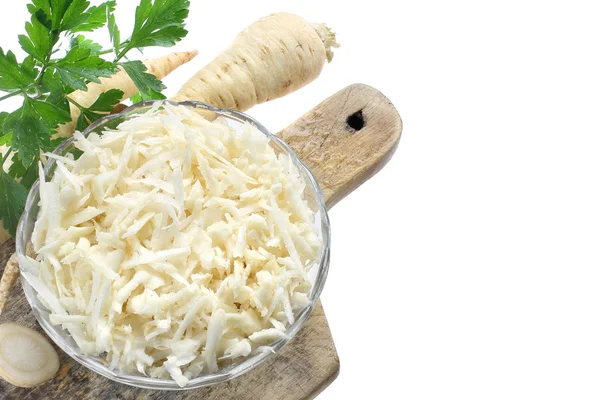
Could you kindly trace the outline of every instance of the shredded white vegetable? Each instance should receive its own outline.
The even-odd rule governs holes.
[[[80,157],[48,155],[56,160],[57,170],[50,182],[41,177],[39,214],[32,237],[37,259],[23,258],[20,263],[27,266],[25,277],[51,312],[50,321],[67,329],[85,353],[104,356],[112,368],[128,373],[137,372],[152,377],[175,380],[181,387],[202,373],[214,372],[233,359],[245,357],[287,336],[285,332],[297,313],[309,304],[307,272],[322,250],[313,215],[304,197],[304,182],[289,155],[276,154],[266,137],[249,124],[237,131],[220,119],[210,122],[189,109],[165,104],[101,134],[91,134],[87,139],[77,132],[75,146],[84,153]]]

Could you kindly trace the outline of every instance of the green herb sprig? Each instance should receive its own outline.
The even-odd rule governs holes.
[[[101,94],[90,107],[83,107],[67,96],[75,90],[86,90],[90,82],[100,82],[100,78],[109,77],[123,68],[138,88],[135,101],[165,97],[160,93],[165,87],[154,75],[147,73],[145,65],[140,61],[127,60],[130,50],[154,46],[170,47],[186,36],[185,23],[189,10],[190,0],[141,0],[136,9],[134,28],[128,39],[121,41],[121,33],[115,21],[116,0],[109,0],[93,7],[87,0],[31,0],[27,7],[31,17],[25,25],[25,34],[19,35],[19,44],[27,55],[20,63],[13,52],[0,49],[0,91],[5,92],[0,101],[17,96],[24,98],[21,106],[12,112],[0,112],[0,147],[0,182],[0,218],[10,234],[14,236],[19,218],[23,211],[27,194],[37,177],[37,166],[41,152],[52,151],[64,139],[52,137],[59,125],[71,121],[70,103],[79,108],[81,112],[76,122],[76,129],[83,130],[92,122],[111,111],[124,94],[121,90],[113,89]],[[101,45],[86,38],[80,32],[89,32],[107,26],[112,47],[104,49]],[[61,47],[60,43],[69,43],[64,56],[55,58]],[[7,172],[3,166],[9,158],[12,162]]]

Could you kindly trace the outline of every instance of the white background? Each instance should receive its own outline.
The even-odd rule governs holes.
[[[235,33],[262,15],[283,10],[297,13],[309,20],[327,22],[337,33],[342,46],[317,81],[297,93],[249,111],[274,132],[284,127],[331,94],[351,83],[364,82],[382,91],[395,104],[404,121],[404,132],[396,155],[384,170],[332,209],[333,246],[330,275],[322,298],[341,360],[341,375],[318,399],[597,399],[600,395],[600,255],[598,249],[600,234],[600,40],[597,2],[587,1],[366,1],[285,1],[221,2],[194,0],[188,26],[190,33],[177,49],[200,49],[199,57],[164,80],[172,94],[188,77],[228,45]],[[10,2],[14,9],[4,9],[0,16],[3,48],[16,48],[16,32],[22,32],[26,6]],[[120,1],[118,20],[126,37],[135,1]],[[146,55],[162,54],[165,49],[150,49]]]

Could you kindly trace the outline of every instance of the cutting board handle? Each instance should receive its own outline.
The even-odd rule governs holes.
[[[378,90],[363,84],[354,84],[341,90],[318,105],[295,122],[277,134],[285,140],[314,175],[320,186],[329,209],[347,195],[378,172],[389,160],[397,148],[402,130],[402,122],[399,114],[390,101]]]

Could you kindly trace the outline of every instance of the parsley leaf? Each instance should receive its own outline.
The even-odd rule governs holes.
[[[32,108],[38,115],[47,127],[53,130],[57,128],[59,124],[62,124],[71,120],[70,114],[64,110],[56,106],[49,102],[35,100],[30,98],[28,101],[31,105]]]
[[[87,31],[92,31],[103,26],[106,22],[108,13],[113,13],[116,5],[116,0],[110,0],[97,6],[89,7],[90,2],[86,0],[32,0],[32,4],[28,4],[28,9],[31,14],[42,13],[48,20],[47,27],[51,30],[57,32],[69,31],[73,33]]]
[[[0,90],[6,91],[16,89],[21,89],[26,87],[34,82],[37,70],[33,68],[29,59],[26,59],[23,65],[19,65],[14,54],[9,50],[5,55],[3,50],[0,47]]]
[[[59,123],[63,123],[70,120],[70,115],[49,103],[26,98],[22,107],[8,116],[4,125],[5,130],[12,132],[11,146],[18,152],[19,158],[26,167],[30,166],[39,155],[40,151],[47,151],[51,150],[51,144],[50,142],[52,131]]]
[[[78,46],[71,49],[64,58],[56,62],[55,67],[63,81],[66,85],[74,89],[78,89],[87,90],[87,80],[98,83],[100,83],[99,77],[109,77],[119,69],[114,64],[104,60],[100,57],[96,55],[91,55],[90,49],[84,47]]]
[[[41,150],[51,150],[50,145],[50,137],[52,133],[44,123],[43,120],[31,104],[30,100],[26,98],[21,108],[13,112],[9,115],[4,123],[4,127],[13,133],[11,145],[19,154],[19,158],[26,167],[30,166],[39,155]]]
[[[130,99],[133,105],[134,104],[148,100],[157,100],[166,99],[166,96],[159,92],[153,91],[155,90],[150,89],[149,93],[140,92],[136,92]]]
[[[7,112],[0,112],[0,146],[1,146],[11,142],[10,141],[12,137],[12,133],[4,130],[3,127],[5,121],[9,115],[9,113]],[[0,155],[0,160],[2,159],[2,155]]]
[[[116,24],[114,16],[112,14],[108,16],[108,25],[109,35],[114,48],[114,52],[116,57],[118,57],[118,55],[120,48],[121,43],[120,42],[120,32],[118,27]]]
[[[9,144],[11,142],[12,138],[12,132],[8,132],[8,133],[1,135],[0,136],[0,146]]]
[[[89,12],[86,12],[89,6],[89,1],[85,0],[45,0],[43,1],[36,1],[36,6],[42,10],[46,15],[50,16],[51,24],[50,26],[51,30],[58,32],[65,31],[75,27],[83,23],[90,17]]]
[[[87,119],[84,111],[82,111],[77,120],[75,129],[78,131],[82,132],[89,126],[90,122],[91,121]]]
[[[0,113],[0,129],[3,126],[4,122],[10,113],[3,111],[1,112]],[[0,137],[3,133],[2,130],[0,130]]]
[[[67,7],[62,17],[62,20],[57,25],[53,25],[54,28],[63,31],[72,30],[88,21],[91,16],[89,11],[87,11],[90,3],[85,0],[51,0],[51,3],[66,3]]]
[[[33,184],[38,178],[38,164],[37,166],[38,157],[29,167],[25,167],[19,159],[17,154],[12,155],[12,163],[9,168],[8,172],[12,177],[16,178],[20,178],[19,183],[27,189],[30,189]]]
[[[63,92],[57,91],[53,91],[46,99],[46,101],[62,110],[68,114],[70,114],[70,106],[66,96]]]
[[[40,10],[31,16],[31,22],[27,22],[25,25],[27,35],[18,35],[19,42],[24,51],[36,58],[39,61],[43,63],[45,62],[57,40],[57,34],[52,34],[50,28],[46,25],[47,21],[42,22],[39,18],[44,19],[46,15]]]
[[[103,92],[89,108],[81,108],[81,113],[76,122],[76,130],[83,131],[91,123],[111,112],[114,108],[121,100],[124,94],[124,92],[118,89],[112,89],[104,93]]]
[[[82,35],[77,35],[79,36],[72,37],[70,41],[70,48],[73,48],[79,46],[90,50],[90,55],[98,55],[102,50],[102,46],[99,44],[89,39],[87,39]]]
[[[39,72],[37,68],[36,67],[36,61],[31,55],[26,57],[23,61],[21,65],[22,72],[30,77],[32,80],[36,78]]]
[[[91,111],[88,109],[83,109],[80,115],[77,120],[76,125],[76,130],[83,132],[90,124],[96,121],[107,114],[101,114]]]
[[[47,15],[51,16],[51,28],[54,30],[58,30],[61,26],[62,21],[65,14],[70,6],[78,7],[82,1],[78,0],[47,0],[50,5],[50,13],[47,13]]]
[[[116,0],[110,0],[98,6],[93,6],[88,9],[88,17],[86,18],[86,22],[74,27],[69,31],[73,32],[77,32],[92,31],[96,29],[100,28],[106,24],[107,20],[107,16],[112,16],[116,6]]]
[[[130,97],[132,104],[135,104],[144,101],[140,92],[136,92],[135,94]]]
[[[20,216],[23,212],[28,192],[26,188],[17,182],[8,174],[0,168],[0,217],[2,220],[4,228],[8,230],[9,234],[14,237]]]
[[[65,82],[62,81],[59,74],[53,67],[49,67],[44,72],[41,79],[42,87],[44,91],[52,93],[57,92],[62,92],[64,87]]]
[[[30,13],[31,14],[35,14],[37,10],[42,10],[46,15],[50,15],[51,12],[49,0],[31,0],[33,4],[29,4],[28,3],[27,8]]]
[[[136,9],[134,30],[131,36],[128,48],[138,48],[152,46],[171,46],[186,36],[187,32],[184,28],[184,22],[189,13],[190,0],[147,0],[141,0],[140,4]]]
[[[115,105],[119,104],[124,94],[124,92],[118,89],[112,89],[99,95],[98,99],[87,109],[91,111],[104,112],[111,112]]]
[[[152,96],[164,89],[165,87],[160,80],[159,80],[153,75],[146,72],[147,68],[141,61],[128,61],[120,64],[130,77],[135,84],[142,96]]]

